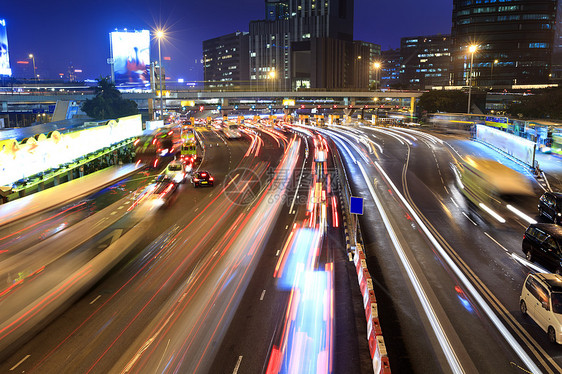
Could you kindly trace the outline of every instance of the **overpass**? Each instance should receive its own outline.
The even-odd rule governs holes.
[[[316,108],[321,109],[362,109],[367,108],[404,109],[414,113],[416,99],[423,94],[418,91],[305,91],[221,91],[199,90],[164,90],[164,107],[172,109],[197,110],[203,105],[207,109],[221,109],[222,111],[252,109],[288,109],[292,110]],[[93,90],[59,90],[46,88],[37,90],[27,90],[22,92],[0,91],[0,113],[28,113],[45,109],[59,102],[73,101],[79,103],[94,97]],[[159,95],[154,92],[141,92],[137,93],[123,93],[123,98],[135,100],[141,110],[150,110],[159,106]]]

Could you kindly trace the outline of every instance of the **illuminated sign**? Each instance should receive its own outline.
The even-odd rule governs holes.
[[[115,82],[118,87],[126,89],[141,88],[149,88],[150,44],[150,33],[147,29],[140,31],[135,31],[111,32],[110,35],[112,59],[114,64]]]
[[[6,23],[4,19],[0,19],[0,75],[11,76],[12,72],[10,66],[8,48],[8,43],[7,34]]]
[[[106,125],[99,125],[82,130],[65,133],[54,131],[47,135],[43,134],[28,138],[20,143],[14,139],[0,140],[0,186],[6,186],[20,179],[29,177],[47,169],[56,168],[60,165],[69,163],[78,158],[120,142],[126,139],[142,134],[142,127],[141,114],[108,121]]]

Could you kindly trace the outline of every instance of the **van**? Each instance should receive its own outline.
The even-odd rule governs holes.
[[[548,335],[549,342],[562,344],[562,276],[557,274],[544,273],[528,274],[523,286],[520,298],[520,310],[524,316],[530,316]]]
[[[550,270],[558,274],[562,274],[562,226],[552,224],[538,223],[529,225],[525,233],[522,244],[522,249],[528,261],[537,261]]]
[[[540,197],[538,206],[539,216],[544,216],[552,222],[558,224],[562,224],[562,193],[558,192],[546,192]]]

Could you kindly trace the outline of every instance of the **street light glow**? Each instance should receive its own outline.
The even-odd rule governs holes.
[[[269,72],[269,76],[271,79],[275,78],[276,74],[276,73],[275,71],[271,71]]]
[[[374,68],[377,69],[378,69],[382,66],[381,65],[379,62],[375,62],[374,64]]]
[[[160,39],[164,37],[164,31],[162,30],[157,30],[156,32],[156,36],[159,40]]]
[[[469,48],[469,52],[471,53],[475,53],[478,48],[478,46],[476,45],[470,45]]]
[[[29,58],[33,58],[34,57],[33,54],[29,54]]]

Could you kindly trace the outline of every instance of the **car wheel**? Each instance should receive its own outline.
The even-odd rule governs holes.
[[[526,257],[527,261],[532,262],[533,260],[532,255],[530,250],[528,250],[525,254],[525,259]]]
[[[549,326],[548,331],[548,337],[550,342],[552,343],[556,343],[556,336],[555,329],[551,326]]]
[[[520,305],[520,309],[522,314],[525,316],[527,315],[527,309],[526,304],[524,300],[521,300]]]

